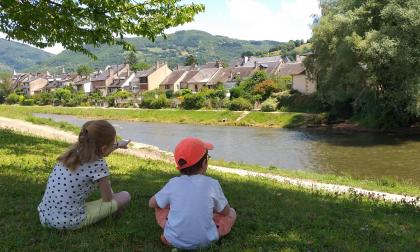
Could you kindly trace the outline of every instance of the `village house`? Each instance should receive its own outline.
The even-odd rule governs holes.
[[[52,92],[59,88],[69,86],[73,83],[74,79],[78,76],[77,73],[63,73],[63,74],[52,76],[48,78],[48,83],[45,87],[45,89],[44,91],[48,92]]]
[[[286,75],[292,76],[292,89],[295,90],[299,91],[300,93],[308,95],[316,92],[317,88],[317,83],[314,81],[309,79],[307,75],[306,70],[302,62],[298,62],[296,63],[292,63],[282,64],[277,75],[280,76],[288,76]]]
[[[166,90],[171,90],[174,92],[175,92],[181,89],[181,81],[185,78],[188,73],[188,71],[186,70],[174,70],[165,78],[159,86],[160,89],[163,90],[168,91]]]
[[[130,76],[130,70],[128,64],[124,64],[120,65],[115,65],[107,66],[103,72],[99,72],[92,77],[91,80],[92,89],[97,90],[101,92],[103,96],[105,96],[114,91],[119,89],[122,84],[122,81],[126,79]]]
[[[20,89],[22,90],[23,94],[28,95],[35,95],[33,94],[38,93],[42,92],[48,83],[48,78],[51,78],[51,76],[48,72],[44,73],[28,74],[27,73],[17,74],[16,71],[12,77],[13,86],[12,84],[12,86],[13,90]]]
[[[160,85],[173,71],[169,68],[166,62],[156,62],[155,66],[152,67],[147,70],[141,71],[136,72],[134,78],[130,81],[129,85],[129,89],[134,93],[139,93],[150,90],[159,89]]]

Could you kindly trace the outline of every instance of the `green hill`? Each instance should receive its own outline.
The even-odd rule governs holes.
[[[191,31],[179,31],[173,34],[169,34],[166,39],[160,37],[154,42],[142,37],[130,38],[126,39],[138,49],[137,56],[139,60],[151,64],[157,61],[167,61],[172,68],[177,64],[183,64],[187,55],[191,54],[195,55],[200,63],[204,63],[208,61],[222,60],[227,63],[241,56],[241,53],[248,51],[266,51],[282,43],[274,41],[249,41],[241,40],[220,36],[215,36],[202,31],[189,30]],[[66,50],[59,54],[48,59],[40,64],[39,64],[28,70],[44,70],[57,71],[64,67],[69,71],[74,69],[81,64],[87,64],[98,69],[110,64],[120,64],[124,62],[124,57],[127,53],[119,46],[108,46],[106,45],[99,48],[93,48],[91,45],[86,47],[99,58],[95,61],[84,55]]]
[[[4,70],[9,71],[13,71],[13,69],[20,71],[36,64],[39,64],[54,55],[39,49],[31,46],[16,42],[0,38],[0,71]]]

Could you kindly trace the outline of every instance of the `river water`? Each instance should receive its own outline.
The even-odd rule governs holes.
[[[185,137],[190,136],[197,137],[214,144],[215,149],[209,153],[213,159],[266,166],[274,166],[292,170],[300,170],[341,175],[347,175],[357,178],[384,178],[389,177],[412,182],[420,186],[420,136],[410,136],[363,133],[340,133],[329,131],[315,131],[262,128],[173,124],[133,122],[109,120],[117,129],[117,134],[126,139],[156,146],[163,150],[173,151],[176,143]],[[68,122],[78,126],[82,125],[87,119],[63,115],[41,114],[35,114],[35,116]]]

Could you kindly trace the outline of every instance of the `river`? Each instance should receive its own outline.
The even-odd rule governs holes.
[[[210,154],[213,159],[265,166],[274,166],[292,170],[299,170],[340,175],[346,175],[356,178],[366,178],[370,179],[385,178],[393,178],[411,182],[420,186],[420,136],[391,135],[372,133],[342,133],[330,131],[296,130],[263,128],[193,125],[134,122],[109,120],[115,126],[118,135],[134,141],[156,146],[163,150],[172,151],[178,141],[187,136],[197,137],[214,144],[215,148]],[[87,119],[64,115],[40,114],[35,114],[35,116],[68,122],[80,127]]]

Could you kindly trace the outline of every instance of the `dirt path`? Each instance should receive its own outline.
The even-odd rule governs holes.
[[[209,166],[210,169],[222,172],[245,176],[262,177],[280,182],[294,185],[309,189],[320,190],[336,193],[352,193],[378,199],[394,202],[402,202],[415,204],[416,206],[420,206],[420,197],[414,197],[389,193],[384,192],[372,191],[348,186],[324,183],[308,180],[291,178],[278,175],[256,172],[238,169],[216,166]],[[25,133],[39,136],[50,139],[63,141],[71,143],[75,142],[78,138],[72,133],[66,132],[49,126],[37,125],[27,122],[19,120],[1,117],[0,118],[0,128],[7,128],[17,132]],[[174,162],[172,154],[161,150],[156,147],[139,143],[133,143],[133,146],[127,150],[119,150],[116,152],[147,159],[158,160],[170,163]]]
[[[243,111],[241,115],[234,121],[237,122],[238,122],[248,115],[250,112],[251,111]]]

